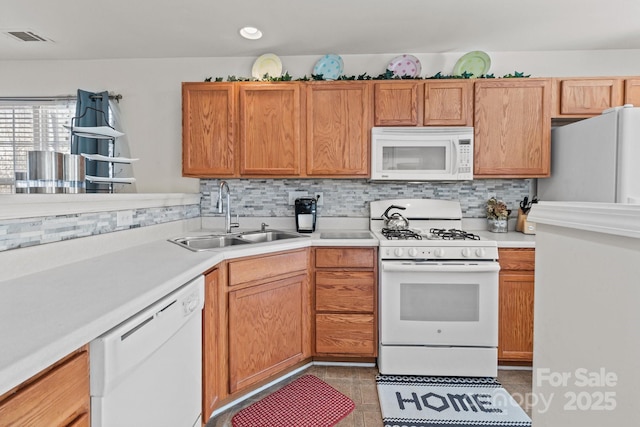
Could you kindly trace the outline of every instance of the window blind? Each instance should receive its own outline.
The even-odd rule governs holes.
[[[15,182],[15,173],[27,171],[27,152],[33,150],[49,150],[68,153],[70,148],[70,131],[62,126],[71,124],[71,120],[75,113],[76,100],[62,99],[61,100],[39,101],[26,100],[22,101],[0,101],[0,193],[12,193]]]

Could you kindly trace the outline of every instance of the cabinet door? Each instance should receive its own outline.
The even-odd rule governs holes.
[[[551,82],[546,79],[507,79],[498,81],[475,81],[474,142],[474,176],[478,178],[486,177],[519,178],[546,177],[550,172],[550,132],[551,128],[550,107],[550,99]]]
[[[499,328],[498,359],[505,361],[514,361],[533,362],[533,332],[534,272],[525,272],[519,273],[509,272],[500,274],[499,287]]]
[[[89,380],[89,360],[87,348],[85,347],[50,368],[44,371],[31,380],[0,397],[0,426],[41,426],[60,427],[74,425],[82,426],[88,419],[90,403]]]
[[[416,126],[421,124],[423,103],[422,101],[424,84],[417,82],[403,82],[394,82],[374,83],[374,126]]]
[[[625,79],[625,85],[624,104],[631,104],[637,107],[640,107],[640,78],[636,79]]]
[[[304,304],[308,301],[306,289],[306,276],[302,275],[265,284],[245,288],[229,292],[229,369],[230,391],[234,392],[256,383],[306,358],[308,318],[309,313]]]
[[[424,126],[473,126],[473,81],[427,81],[424,87]]]
[[[210,418],[212,412],[224,393],[224,384],[221,373],[222,366],[225,361],[223,356],[224,350],[220,345],[220,334],[222,329],[227,326],[220,323],[220,318],[224,319],[224,315],[220,316],[221,305],[219,296],[221,291],[220,286],[220,269],[215,269],[205,275],[205,300],[203,312],[203,325],[202,329],[203,333],[203,388],[202,392],[203,402],[203,419],[206,420]]]
[[[235,125],[235,105],[234,86],[230,83],[183,83],[182,90],[182,112],[183,122],[182,161],[183,175],[202,177],[237,176],[236,164]]]
[[[327,83],[307,84],[307,176],[365,177],[369,175],[369,148],[371,121],[370,85],[366,83],[348,82]]]
[[[298,176],[301,171],[301,105],[300,83],[276,83],[274,84],[239,84],[239,109],[240,171],[242,176]]]
[[[589,117],[601,114],[603,110],[613,107],[622,105],[623,99],[623,80],[620,78],[587,78],[582,79],[572,78],[567,79],[554,79],[554,93],[557,100],[554,104],[554,112],[553,117]]]

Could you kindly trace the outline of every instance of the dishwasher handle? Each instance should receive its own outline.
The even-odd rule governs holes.
[[[204,277],[200,276],[176,291],[94,340],[90,344],[90,380],[91,394],[95,396],[104,396],[134,369],[148,358],[174,335],[194,316],[200,315],[204,304]]]

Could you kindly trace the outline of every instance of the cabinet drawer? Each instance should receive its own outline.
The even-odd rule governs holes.
[[[316,249],[316,253],[315,260],[317,268],[334,268],[338,267],[345,268],[374,268],[375,264],[375,249],[371,248],[324,248]]]
[[[316,311],[364,312],[371,313],[374,308],[374,292],[375,280],[373,272],[365,271],[337,272],[339,271],[318,271],[315,276],[316,280]]]
[[[21,426],[32,425],[57,427],[64,426],[77,421],[81,425],[82,414],[87,414],[89,410],[89,364],[87,351],[82,351],[71,356],[64,361],[39,375],[34,381],[20,387],[13,393],[6,393],[0,401],[0,426]]]
[[[316,314],[316,353],[345,354],[353,354],[369,356],[376,356],[375,333],[375,327],[374,316],[371,314]]]
[[[301,251],[289,252],[234,261],[229,263],[229,286],[232,286],[254,281],[263,281],[270,278],[286,275],[302,271],[307,272],[307,249]]]
[[[535,268],[535,249],[499,249],[499,263],[502,270],[523,271],[533,271]]]

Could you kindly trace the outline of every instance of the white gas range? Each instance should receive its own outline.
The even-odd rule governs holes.
[[[498,306],[498,252],[496,242],[462,231],[462,213],[459,201],[424,199],[394,199],[370,202],[370,229],[379,240],[379,296],[380,341],[378,365],[381,374],[402,375],[497,376]]]

